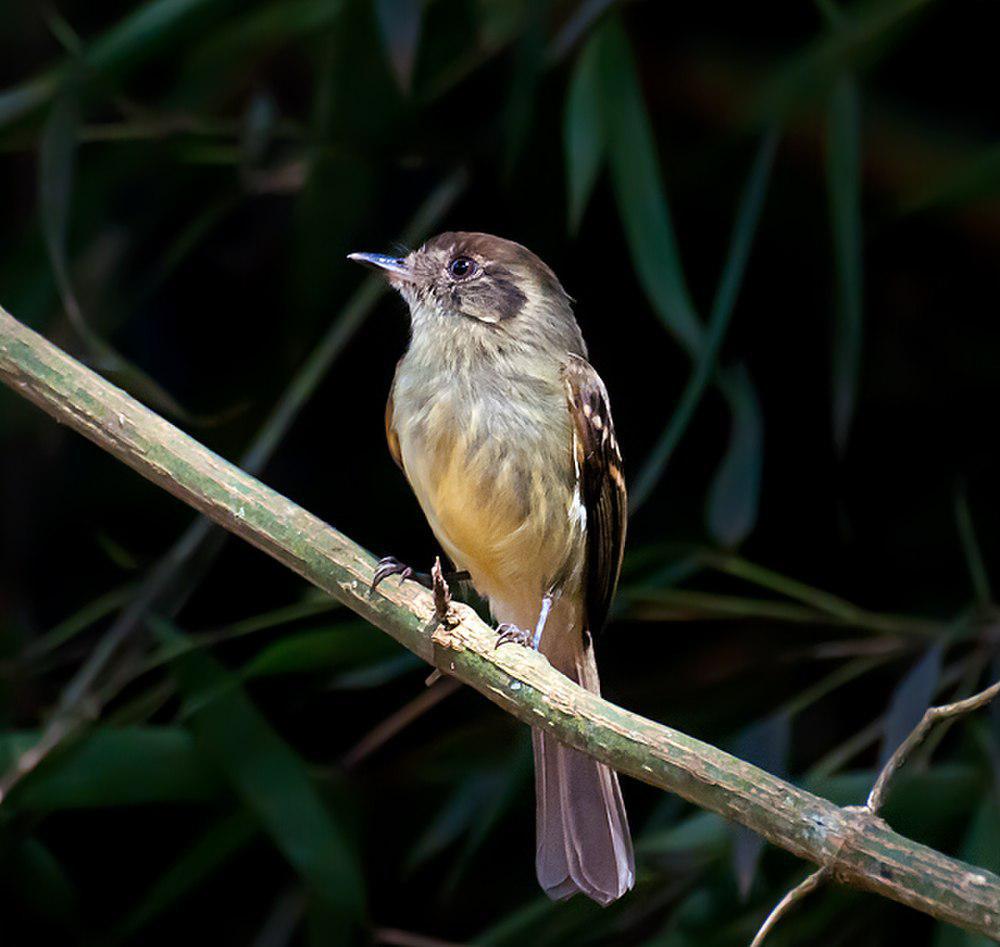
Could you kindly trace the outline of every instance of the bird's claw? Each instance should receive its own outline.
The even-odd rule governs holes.
[[[382,581],[393,575],[399,575],[401,582],[414,578],[415,574],[413,569],[391,556],[379,559],[370,587],[370,591],[374,592]]]
[[[495,649],[499,648],[502,644],[515,644],[525,647],[531,647],[533,643],[533,633],[509,622],[500,623],[496,628],[497,638],[495,645]]]

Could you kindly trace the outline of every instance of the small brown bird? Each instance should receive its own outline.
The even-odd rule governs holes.
[[[592,692],[600,692],[592,639],[605,622],[620,570],[626,523],[626,498],[621,461],[604,384],[591,365],[568,297],[552,270],[524,246],[489,234],[443,233],[404,258],[358,252],[349,258],[379,268],[409,304],[411,341],[397,368],[385,415],[389,448],[408,480],[437,539],[457,568],[466,572],[500,624],[498,644],[515,641],[539,649],[557,669]],[[538,881],[552,899],[564,899],[580,891],[604,906],[622,896],[634,883],[633,852],[617,774],[609,768],[534,729]],[[382,561],[375,583],[392,574],[415,575],[392,558]]]

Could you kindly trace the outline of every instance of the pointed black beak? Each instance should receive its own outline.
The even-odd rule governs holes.
[[[404,258],[397,257],[376,253],[355,252],[348,255],[348,259],[372,268],[382,270],[391,275],[405,279],[410,276],[410,270]]]

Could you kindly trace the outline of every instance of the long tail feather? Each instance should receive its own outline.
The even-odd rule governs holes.
[[[553,900],[562,900],[580,891],[603,906],[609,904],[632,888],[634,881],[634,858],[628,824],[617,774],[607,766],[561,744],[548,734],[534,729],[533,744],[535,762],[537,838],[536,869],[540,885]],[[600,691],[591,647],[577,659],[577,681],[591,690]]]

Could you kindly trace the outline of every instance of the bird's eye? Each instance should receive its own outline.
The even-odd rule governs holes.
[[[474,260],[466,256],[457,256],[450,261],[447,268],[449,275],[454,279],[459,280],[467,278],[475,272],[477,265]]]

